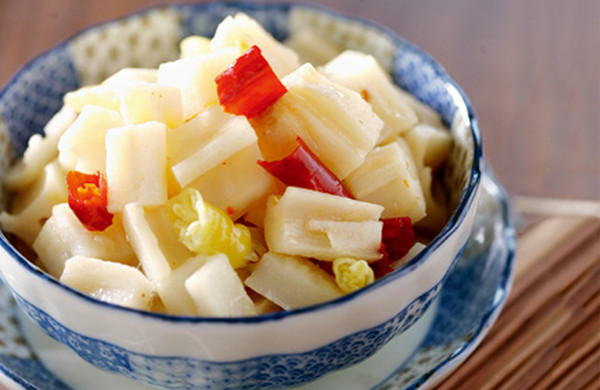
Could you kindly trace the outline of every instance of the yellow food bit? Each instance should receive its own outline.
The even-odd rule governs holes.
[[[199,191],[192,188],[185,188],[183,191],[169,200],[166,208],[167,218],[177,231],[180,241],[190,250],[199,254],[207,254],[222,253],[228,256],[230,262],[234,268],[242,267],[247,262],[245,258],[251,248],[251,237],[249,229],[243,225],[234,223],[225,212],[204,201]]]
[[[242,53],[247,51],[251,46],[249,43],[242,39],[237,39],[236,41],[236,45],[240,50]]]
[[[77,188],[77,193],[81,196],[99,196],[100,194],[99,188],[94,184],[92,183],[85,183],[84,185]]]
[[[374,282],[375,279],[373,270],[365,260],[358,260],[346,257],[338,258],[333,262],[333,271],[335,276],[335,280],[339,288],[346,293],[350,293],[360,289]]]

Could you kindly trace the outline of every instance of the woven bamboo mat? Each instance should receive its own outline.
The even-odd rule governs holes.
[[[547,199],[516,198],[514,203],[522,216],[519,233],[514,284],[506,305],[497,321],[476,351],[455,371],[438,386],[436,390],[547,389],[600,389],[600,202],[559,201]]]

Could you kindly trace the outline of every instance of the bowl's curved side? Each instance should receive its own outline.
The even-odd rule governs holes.
[[[290,26],[301,26],[305,17],[319,25],[337,27],[354,47],[374,54],[382,60],[398,83],[421,100],[437,109],[465,149],[475,151],[455,158],[459,176],[455,183],[460,203],[449,224],[430,246],[403,268],[361,291],[316,307],[246,319],[217,319],[176,317],[137,311],[103,303],[62,285],[27,261],[0,232],[0,267],[6,282],[25,311],[48,333],[100,367],[147,382],[169,387],[183,380],[169,375],[175,364],[196,381],[226,380],[218,386],[229,387],[233,372],[246,382],[251,374],[264,385],[296,384],[366,358],[397,334],[401,333],[419,318],[439,291],[449,270],[463,247],[471,229],[478,198],[482,159],[478,127],[469,102],[460,89],[432,58],[387,30],[349,16],[306,5],[248,5],[241,3],[209,3],[147,10],[126,19],[137,26],[145,17],[179,23],[175,34],[171,24],[169,36],[178,37],[206,29],[209,35],[216,15],[243,11],[258,19],[279,38],[285,38]],[[98,28],[119,29],[132,27],[127,23],[109,23],[85,31],[28,64],[0,93],[0,113],[5,119],[16,155],[21,153],[29,136],[40,131],[44,123],[28,105],[17,115],[7,117],[6,112],[18,99],[48,100],[44,115],[60,107],[63,93],[78,86],[82,77],[98,77],[106,71],[95,69],[97,76],[84,76],[81,71],[87,60],[79,56],[85,42],[92,42]],[[56,83],[51,93],[44,95],[45,75],[48,71],[69,73],[51,82]]]
[[[66,43],[62,43],[37,57],[18,71],[0,92],[0,126],[4,127],[3,131],[10,139],[2,142],[10,140],[11,148],[10,153],[5,153],[4,157],[20,156],[26,148],[29,138],[34,134],[43,132],[43,127],[48,121],[62,106],[62,98],[64,94],[79,87],[79,80]],[[8,167],[2,165],[1,169],[5,171]],[[1,150],[7,150],[5,145]],[[3,164],[9,163],[8,159]]]
[[[358,363],[371,356],[392,338],[406,330],[414,324],[428,308],[433,299],[440,291],[441,282],[432,289],[412,302],[395,317],[381,325],[355,333],[313,350],[303,352],[271,354],[234,361],[216,362],[210,359],[195,358],[182,356],[180,350],[176,356],[160,356],[136,352],[102,340],[74,332],[40,309],[24,299],[19,294],[15,294],[17,302],[27,316],[40,326],[48,335],[71,349],[84,359],[98,368],[156,386],[167,388],[253,388],[294,386],[309,382],[336,370]],[[268,337],[262,331],[247,335],[264,341]],[[191,350],[199,347],[188,334],[186,344]],[[327,331],[313,324],[310,331]],[[297,335],[302,338],[305,332],[295,329]],[[171,333],[179,333],[179,329],[171,329]],[[421,336],[426,335],[426,329],[421,332]],[[420,340],[412,340],[416,346]],[[271,333],[269,340],[275,338]]]
[[[45,281],[41,284],[19,267],[8,268],[8,283],[23,311],[48,334],[97,367],[147,383],[168,388],[177,383],[185,388],[238,388],[242,386],[292,386],[316,379],[329,372],[360,362],[375,353],[392,338],[400,335],[420,318],[440,291],[450,266],[455,260],[464,243],[461,237],[469,235],[473,212],[456,233],[426,266],[406,274],[402,283],[387,283],[372,295],[361,296],[352,304],[333,304],[326,309],[311,311],[265,323],[249,323],[240,328],[238,324],[168,322],[134,313],[125,313],[115,316],[110,307],[95,305],[91,302],[84,302],[64,290]],[[414,284],[428,285],[437,277],[432,288],[419,295]],[[387,313],[398,311],[389,319],[379,319]],[[315,332],[321,334],[321,338],[313,337]]]

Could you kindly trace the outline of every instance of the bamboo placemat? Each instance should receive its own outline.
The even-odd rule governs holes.
[[[436,390],[547,389],[600,389],[600,202],[559,201],[546,199],[516,198],[513,202],[524,217],[519,233],[514,284],[506,305],[499,318],[476,351],[455,371],[438,386]]]

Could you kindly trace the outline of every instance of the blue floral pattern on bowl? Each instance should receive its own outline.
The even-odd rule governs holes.
[[[62,325],[46,313],[29,303],[13,291],[17,301],[22,310],[50,336],[73,350],[83,359],[104,370],[136,379],[142,382],[165,388],[220,390],[275,388],[294,386],[314,380],[331,371],[357,363],[372,355],[391,338],[411,326],[423,313],[438,294],[443,283],[440,283],[413,302],[395,317],[380,326],[359,332],[313,351],[303,353],[274,355],[252,359],[249,365],[247,361],[238,362],[216,363],[197,359],[148,356],[123,349],[112,344],[76,333]],[[352,357],[347,356],[347,350],[353,351]],[[223,375],[211,375],[212,372],[218,372]]]
[[[62,106],[62,97],[65,93],[78,87],[79,83],[75,69],[69,55],[67,45],[63,44],[58,47],[40,56],[21,71],[5,88],[0,96],[0,112],[1,118],[9,130],[15,153],[20,156],[27,145],[28,140],[32,133],[41,133],[44,126],[48,121]]]

